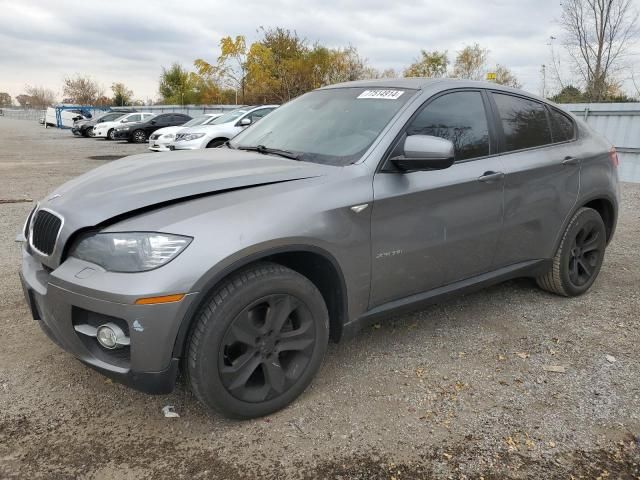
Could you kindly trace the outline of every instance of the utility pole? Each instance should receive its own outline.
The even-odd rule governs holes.
[[[546,65],[542,63],[541,69],[542,81],[541,92],[541,96],[546,99]]]

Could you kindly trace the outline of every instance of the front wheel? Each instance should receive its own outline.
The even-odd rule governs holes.
[[[86,129],[85,128],[84,135],[85,137],[92,138],[95,136],[94,129],[94,127],[90,127]]]
[[[146,133],[142,130],[137,130],[133,132],[132,137],[131,137],[134,143],[143,143],[147,141],[147,137]]]
[[[601,268],[603,262],[606,244],[606,231],[604,223],[598,212],[590,208],[581,208],[575,213],[566,229],[559,247],[553,260],[553,264],[547,273],[537,278],[538,285],[543,289],[556,294],[566,296],[577,296],[586,292],[594,282]]]
[[[192,331],[188,348],[187,371],[193,392],[201,402],[213,410],[233,418],[252,418],[269,414],[285,407],[303,392],[318,371],[327,347],[329,332],[329,320],[326,306],[322,296],[314,284],[305,277],[281,265],[270,263],[258,263],[234,274],[213,292],[208,302],[201,310]]]

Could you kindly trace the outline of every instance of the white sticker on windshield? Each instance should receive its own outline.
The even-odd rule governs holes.
[[[400,90],[366,90],[359,95],[356,99],[383,99],[394,100],[399,98],[404,92]]]

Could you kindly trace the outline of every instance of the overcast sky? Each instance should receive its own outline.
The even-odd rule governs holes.
[[[559,0],[344,0],[244,0],[228,1],[102,0],[93,1],[49,0],[0,0],[0,91],[8,91],[13,97],[24,92],[25,85],[41,85],[54,90],[60,100],[63,76],[76,73],[87,74],[99,81],[110,96],[109,86],[114,82],[124,82],[139,99],[156,98],[160,68],[177,61],[189,68],[198,57],[216,61],[220,37],[228,35],[246,35],[248,43],[257,37],[256,28],[281,26],[296,31],[311,42],[318,41],[330,47],[353,45],[376,67],[401,69],[418,57],[420,49],[449,51],[451,57],[467,44],[477,42],[490,50],[490,64],[500,63],[512,69],[527,90],[539,94],[541,85],[540,66],[549,62],[549,36],[562,36],[556,23],[560,10]]]

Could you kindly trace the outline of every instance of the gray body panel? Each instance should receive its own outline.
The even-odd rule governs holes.
[[[446,170],[405,173],[380,171],[381,163],[409,119],[426,100],[442,91],[460,88],[483,88],[523,94],[517,90],[470,81],[405,79],[353,82],[342,86],[414,88],[419,92],[401,108],[358,162],[341,168],[224,148],[131,157],[106,165],[63,185],[39,204],[64,216],[64,224],[53,254],[45,257],[25,247],[22,269],[26,289],[35,295],[49,333],[77,357],[107,372],[118,369],[93,357],[79,341],[72,327],[73,306],[123,319],[131,328],[137,320],[144,330],[132,330],[130,370],[138,372],[159,372],[169,367],[200,302],[217,282],[239,266],[277,252],[311,251],[331,261],[339,275],[345,301],[341,322],[353,331],[369,317],[412,302],[518,274],[534,274],[527,269],[552,258],[566,224],[575,210],[592,199],[608,199],[617,215],[618,190],[617,172],[608,158],[609,145],[576,119],[579,129],[577,141],[456,163]],[[155,231],[191,236],[193,241],[176,259],[155,270],[139,273],[115,273],[65,254],[78,232],[96,228],[106,231]],[[150,306],[134,305],[137,298],[186,293],[182,302]],[[487,172],[503,172],[505,176],[488,183],[477,180]],[[562,165],[567,155],[579,158],[578,165]]]

